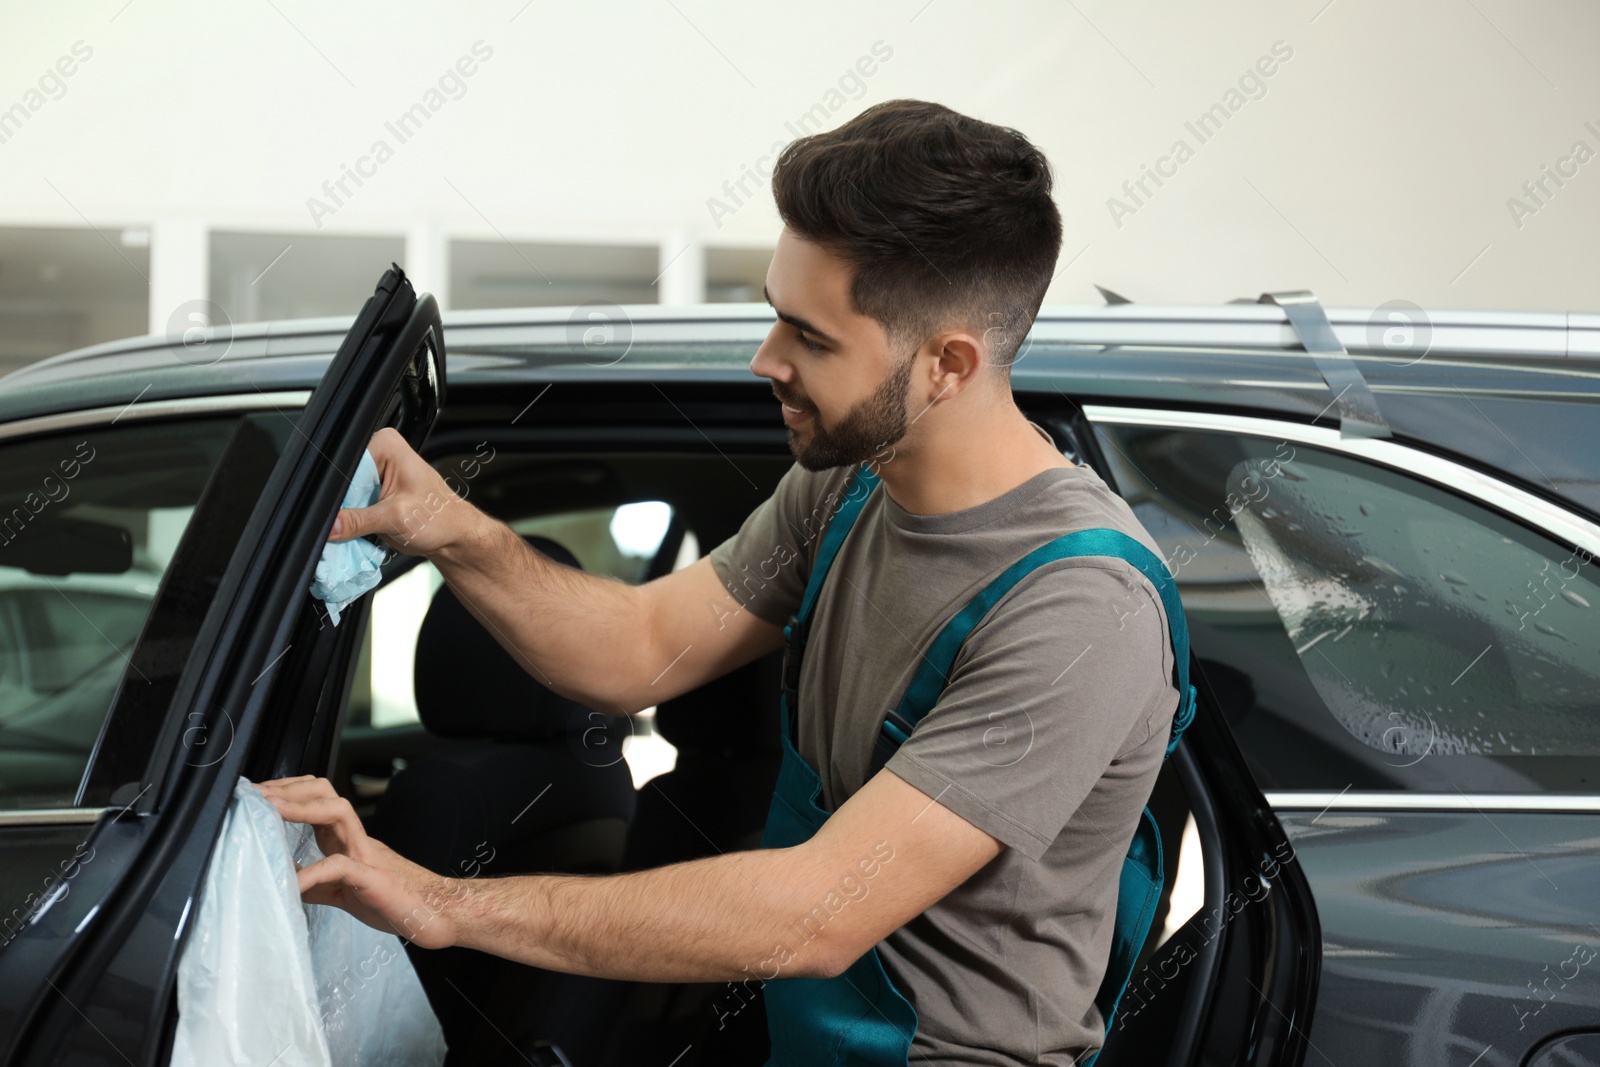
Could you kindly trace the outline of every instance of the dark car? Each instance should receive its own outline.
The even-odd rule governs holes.
[[[0,1046],[8,1063],[165,1064],[176,1018],[175,966],[235,781],[326,774],[383,840],[433,869],[463,877],[543,870],[615,872],[754,845],[776,768],[776,652],[631,721],[557,698],[484,633],[426,562],[402,554],[336,624],[307,588],[334,516],[370,434],[394,426],[470,499],[567,564],[642,583],[692,561],[735,532],[793,462],[770,386],[747,366],[774,315],[759,305],[439,313],[394,269],[355,320],[298,321],[104,345],[40,362],[0,381]],[[1189,618],[1199,711],[1151,797],[1166,846],[1167,894],[1098,1064],[1600,1063],[1600,406],[1600,316],[1328,309],[1299,293],[1216,307],[1045,308],[1011,373],[1018,406],[1124,496],[1165,551]],[[742,986],[626,984],[552,974],[461,950],[409,951],[452,1046],[452,1063],[542,1062],[603,1063],[761,1063],[760,993]],[[676,764],[635,791],[624,757],[667,740]]]

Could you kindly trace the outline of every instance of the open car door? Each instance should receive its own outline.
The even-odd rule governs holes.
[[[176,1014],[175,973],[186,930],[235,782],[321,771],[329,766],[370,599],[358,599],[335,626],[309,588],[329,530],[372,433],[391,426],[418,448],[434,425],[445,396],[445,356],[437,304],[394,266],[383,275],[298,418],[268,400],[239,415],[171,557],[122,675],[70,812],[77,834],[58,832],[56,848],[78,839],[49,896],[36,904],[0,951],[0,1060],[9,1064],[159,1064],[167,1061]]]

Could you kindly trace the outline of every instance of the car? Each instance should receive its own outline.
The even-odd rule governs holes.
[[[735,531],[794,461],[770,388],[747,364],[775,319],[766,305],[439,311],[394,267],[356,318],[266,323],[100,345],[24,367],[0,384],[0,700],[27,681],[33,729],[20,732],[0,713],[1,1048],[8,1063],[166,1063],[176,1019],[175,969],[234,782],[300,774],[327,775],[381,839],[433,869],[463,877],[537,870],[621,871],[755,844],[776,768],[776,653],[628,720],[556,697],[481,630],[425,561],[401,554],[336,624],[307,587],[365,441],[393,426],[476,504],[567,564],[642,583],[691,562]],[[1163,549],[1186,606],[1199,713],[1160,775],[1151,802],[1166,844],[1167,893],[1097,1064],[1475,1061],[1544,1064],[1600,1061],[1600,849],[1600,462],[1600,315],[1323,307],[1309,293],[1285,292],[1219,306],[1045,306],[1011,369],[1018,407],[1123,496]],[[758,991],[741,984],[645,985],[549,974],[464,950],[409,950],[459,1062],[760,1063],[765,1052]],[[635,789],[625,756],[664,748],[676,762]],[[109,630],[68,583],[115,598],[121,621]],[[23,600],[54,612],[51,629],[22,630]],[[37,701],[74,690],[89,696],[57,714]]]

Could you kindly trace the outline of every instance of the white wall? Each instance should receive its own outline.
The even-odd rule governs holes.
[[[144,226],[195,249],[194,229],[401,235],[420,289],[445,289],[449,238],[659,244],[667,300],[692,300],[704,285],[702,245],[770,246],[778,225],[764,182],[749,177],[798,117],[820,104],[834,125],[874,101],[922,96],[1021,130],[1043,146],[1055,167],[1067,233],[1052,302],[1098,302],[1095,281],[1143,302],[1214,302],[1306,286],[1332,305],[1407,299],[1428,306],[1594,310],[1600,302],[1600,159],[1587,159],[1536,203],[1522,188],[1582,144],[1600,154],[1600,6],[1580,2],[1305,0],[1277,3],[962,2],[814,3],[787,9],[708,0],[654,0],[615,4],[261,2],[214,4],[111,0],[61,5],[0,2],[0,108],[40,103],[0,145],[0,225],[125,227]],[[1277,43],[1280,57],[1258,100],[1241,97],[1221,130],[1203,142],[1187,127]],[[164,323],[206,268],[166,258],[153,246],[151,323]],[[477,45],[477,70],[404,141],[389,127]],[[1194,154],[1136,200],[1122,190],[1182,139]],[[28,91],[78,41],[91,52],[54,98]],[[393,151],[344,197],[323,191],[382,141]],[[870,78],[840,80],[877,47]],[[1510,197],[1538,209],[1513,218]]]

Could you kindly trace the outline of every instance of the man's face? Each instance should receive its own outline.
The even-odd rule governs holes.
[[[772,380],[773,393],[783,405],[791,451],[804,469],[815,471],[859,463],[885,453],[906,435],[915,351],[895,353],[880,322],[853,311],[848,293],[852,272],[850,266],[821,247],[782,230],[767,275],[766,296],[780,317],[751,362],[752,372]]]

